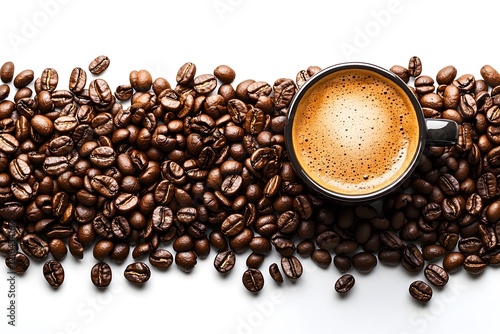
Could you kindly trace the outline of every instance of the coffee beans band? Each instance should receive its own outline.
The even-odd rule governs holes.
[[[258,292],[263,288],[266,274],[279,284],[285,279],[298,280],[304,269],[298,257],[310,257],[319,267],[326,268],[332,263],[343,275],[335,282],[334,289],[343,295],[353,288],[355,279],[349,272],[369,273],[379,263],[418,273],[431,284],[418,280],[409,287],[410,295],[425,303],[432,297],[431,285],[442,287],[461,268],[474,276],[500,263],[500,202],[499,195],[500,155],[500,74],[489,64],[480,69],[481,80],[447,65],[433,77],[424,74],[421,59],[412,56],[407,66],[393,66],[390,70],[410,85],[421,104],[426,117],[453,119],[460,128],[458,143],[450,148],[428,147],[415,172],[399,191],[384,198],[381,210],[368,205],[345,207],[328,202],[307,189],[298,179],[289,161],[283,134],[290,102],[300,86],[321,69],[315,66],[298,72],[295,80],[283,78],[271,83],[246,79],[233,86],[236,74],[230,66],[220,65],[212,73],[198,74],[196,65],[189,62],[181,66],[175,77],[175,86],[163,77],[153,79],[147,70],[132,70],[128,81],[113,90],[103,78],[92,79],[80,66],[72,69],[68,87],[61,87],[57,70],[48,67],[37,76],[29,69],[17,71],[13,62],[5,62],[0,70],[0,233],[0,252],[10,270],[21,273],[27,270],[32,260],[44,260],[43,275],[52,287],[63,285],[65,272],[61,263],[68,253],[80,260],[90,248],[97,263],[91,270],[91,282],[101,289],[112,283],[112,268],[104,261],[129,262],[124,271],[125,278],[135,284],[145,284],[153,272],[147,263],[159,270],[168,269],[173,263],[185,272],[192,271],[197,263],[215,249],[214,268],[223,275],[232,270],[239,254],[251,249],[241,281],[249,291]],[[108,56],[98,56],[87,66],[92,75],[101,75],[111,65]],[[280,264],[272,263],[267,271],[259,269],[273,250],[282,256]],[[175,254],[165,248],[170,244]]]

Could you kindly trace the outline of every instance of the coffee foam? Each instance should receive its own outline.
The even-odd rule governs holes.
[[[398,179],[411,163],[417,151],[419,138],[418,120],[411,102],[403,90],[394,83],[380,75],[363,69],[337,71],[321,79],[305,93],[298,105],[292,127],[292,139],[295,153],[306,174],[323,187],[332,191],[348,195],[358,195],[371,193],[380,190]]]

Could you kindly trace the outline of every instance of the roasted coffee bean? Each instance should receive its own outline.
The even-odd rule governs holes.
[[[173,261],[173,257],[171,253],[167,250],[165,249],[157,249],[149,255],[149,261],[151,264],[153,266],[160,269],[167,269],[172,265]]]
[[[432,288],[426,283],[422,281],[415,281],[410,285],[409,290],[409,292],[412,297],[418,301],[421,302],[425,303],[429,301],[432,297]]]
[[[52,239],[48,244],[50,254],[57,260],[63,260],[67,253],[67,249],[64,241],[60,239]]]
[[[0,133],[0,151],[4,153],[9,154],[14,153],[19,147],[19,143],[17,139],[13,136],[7,133]]]
[[[9,167],[10,174],[12,178],[19,182],[24,182],[28,180],[31,175],[32,169],[31,171],[31,167],[27,161],[17,158],[15,158],[10,162]]]
[[[400,78],[406,83],[408,83],[409,79],[409,74],[408,69],[402,66],[396,65],[394,66],[392,66],[389,70]]]
[[[31,119],[30,123],[34,130],[38,132],[40,135],[45,136],[49,136],[53,133],[54,126],[51,120],[47,117],[43,115],[36,115]]]
[[[263,237],[254,237],[250,243],[249,247],[254,253],[262,255],[268,255],[271,251],[271,242],[267,239]]]
[[[57,86],[58,82],[58,74],[56,70],[52,68],[46,68],[42,73],[40,80],[41,82],[41,87],[44,91],[48,91],[51,92],[55,90]]]
[[[101,195],[108,198],[112,198],[116,196],[119,190],[119,186],[116,180],[110,176],[102,175],[96,175],[90,180],[90,184],[93,190],[97,191]]]
[[[325,231],[316,237],[316,244],[317,244],[319,248],[329,251],[333,251],[338,245],[340,241],[340,237],[336,232],[332,231]]]
[[[221,82],[226,83],[230,83],[234,80],[236,75],[234,70],[230,67],[226,65],[220,65],[214,70],[214,74]]]
[[[288,238],[277,234],[272,237],[271,242],[275,248],[277,252],[281,254],[283,256],[291,256],[294,254],[295,250],[295,246],[293,242]]]
[[[105,168],[110,167],[115,164],[116,158],[116,153],[111,147],[103,146],[99,146],[101,147],[96,147],[91,153],[89,157],[90,162],[99,168]]]
[[[106,70],[109,66],[110,62],[110,59],[106,56],[102,55],[97,57],[90,63],[88,68],[91,73],[94,74],[100,74]]]
[[[48,243],[37,235],[33,234],[26,234],[20,241],[20,245],[24,253],[32,258],[41,259],[47,256],[49,252],[49,248]]]
[[[403,244],[401,239],[399,238],[397,234],[392,231],[388,230],[390,231],[384,231],[380,233],[380,241],[381,243],[389,248],[394,249],[398,249],[402,248]]]
[[[483,173],[477,180],[477,184],[476,182],[477,190],[478,194],[484,199],[490,199],[494,197],[497,193],[497,181],[495,176],[491,173]]]
[[[303,271],[302,265],[300,261],[294,256],[290,256],[288,257],[282,257],[281,262],[281,267],[283,271],[284,274],[290,279],[297,279],[302,275]]]
[[[235,254],[233,251],[229,250],[225,250],[218,253],[214,261],[214,266],[217,271],[221,273],[227,273],[231,270],[232,270],[235,264],[236,259]]]
[[[6,84],[1,84],[0,87],[0,101],[4,100],[9,96],[10,92],[10,87]]]
[[[248,228],[244,228],[239,234],[233,237],[229,240],[229,245],[232,250],[236,253],[241,253],[248,249],[250,243],[254,236],[254,234],[252,230]],[[292,242],[290,246],[288,243],[286,248],[287,252],[293,252],[294,250],[293,244]],[[293,248],[293,250],[290,249]]]
[[[457,74],[457,69],[453,66],[449,65],[439,70],[436,76],[436,80],[438,84],[444,84],[448,85],[452,83],[455,78]]]
[[[276,263],[272,263],[269,267],[269,272],[271,277],[275,282],[279,284],[283,283],[283,277],[281,273],[277,264]]]
[[[165,232],[169,230],[173,223],[173,212],[169,207],[163,206],[159,206],[153,211],[152,220],[152,225],[153,229],[154,229],[161,232]]]
[[[195,76],[196,72],[196,65],[190,62],[187,62],[178,70],[176,78],[177,83],[181,85],[189,85],[193,80]]]
[[[422,71],[422,63],[420,59],[420,58],[415,56],[415,57],[410,58],[408,68],[408,72],[411,77],[419,77]]]
[[[243,284],[248,291],[255,293],[263,289],[264,283],[264,278],[261,272],[257,269],[253,268],[248,268],[244,273],[242,277],[242,280]]]
[[[194,268],[197,263],[197,256],[195,252],[193,251],[186,251],[184,252],[180,252],[176,253],[175,258],[175,262],[176,264],[179,268],[180,269],[185,272],[191,272]]]
[[[7,83],[11,82],[14,77],[14,73],[15,67],[14,63],[10,61],[7,61],[1,66],[0,71],[0,80],[5,83]]]
[[[125,101],[129,100],[132,96],[133,92],[132,85],[128,84],[124,84],[117,87],[114,94],[117,99],[121,101]]]
[[[70,77],[69,84],[69,90],[75,94],[79,94],[82,93],[85,87],[87,78],[86,72],[81,68],[77,67],[72,70]]]
[[[129,78],[130,83],[135,90],[141,92],[146,92],[151,88],[152,82],[152,77],[150,73],[146,70],[141,70],[137,71],[135,70],[130,73]]]
[[[459,192],[460,188],[459,182],[458,181],[453,175],[449,174],[446,173],[441,176],[438,181],[438,184],[443,193],[449,196],[451,196],[455,195]]]
[[[440,245],[434,244],[430,245],[428,245],[423,247],[422,252],[424,260],[429,261],[430,261],[443,257],[446,253],[446,249]]]
[[[70,237],[68,243],[68,247],[70,252],[74,257],[78,259],[82,259],[84,254],[83,255],[84,248],[81,242],[80,242],[78,238],[77,233],[73,233]]]
[[[104,107],[108,106],[111,102],[113,97],[111,90],[107,82],[101,79],[96,79],[91,82],[89,86],[89,95],[91,99],[95,104],[99,106]]]
[[[221,188],[222,193],[228,196],[232,197],[238,194],[241,188],[243,183],[243,178],[239,175],[231,175],[226,177],[222,183]]]
[[[216,88],[217,84],[217,82],[215,76],[211,74],[204,74],[194,78],[193,83],[193,87],[196,92],[200,94],[207,94],[211,92]]]
[[[150,279],[151,273],[149,268],[145,263],[141,262],[135,262],[133,263],[128,265],[124,271],[124,275],[127,280],[132,283],[138,284],[142,284],[146,282]]]
[[[378,259],[381,263],[386,265],[395,266],[401,264],[402,257],[402,253],[400,250],[392,249],[388,249],[384,248],[379,251],[378,255]]]
[[[114,204],[115,204],[116,208],[120,213],[125,214],[130,212],[137,208],[139,205],[139,199],[137,196],[130,193],[122,193],[116,197]]]
[[[273,88],[274,92],[273,99],[274,104],[276,109],[281,109],[287,107],[290,103],[292,99],[296,92],[296,87],[294,82],[290,79],[286,79],[282,78],[275,81]]]
[[[361,252],[354,255],[351,260],[354,267],[357,270],[361,273],[367,273],[373,270],[377,264],[377,258],[372,253],[366,252]]]
[[[465,257],[462,253],[458,252],[449,252],[445,257],[443,261],[443,268],[449,273],[455,272],[456,271],[461,268],[464,262],[465,258]]]
[[[255,135],[261,132],[265,127],[266,118],[264,112],[261,110],[257,108],[250,108],[247,112],[245,116],[245,120],[243,126],[245,130],[249,133],[253,135]]]
[[[320,267],[322,268],[326,268],[331,264],[332,260],[330,253],[324,250],[320,250],[318,249],[313,251],[311,255],[311,259]]]
[[[403,252],[402,265],[407,271],[412,272],[417,272],[423,269],[425,261],[421,252],[415,244],[409,244],[404,247]]]
[[[263,81],[257,81],[247,86],[248,96],[253,100],[258,100],[259,96],[269,96],[272,91],[272,90],[271,86],[267,83]]]
[[[183,252],[193,250],[194,245],[192,237],[188,235],[181,235],[176,238],[173,244],[173,247],[174,251],[179,252]]]
[[[349,292],[353,287],[355,283],[355,279],[352,275],[348,274],[344,274],[337,280],[334,286],[336,292],[340,294],[345,294]]]
[[[103,262],[99,262],[94,265],[91,270],[91,280],[94,285],[99,288],[103,288],[107,287],[111,283],[112,277],[112,272],[111,268],[107,263]]]
[[[434,285],[440,287],[446,285],[448,281],[449,277],[448,273],[441,267],[439,265],[433,264],[428,264],[424,271],[424,274],[428,281]]]
[[[7,267],[14,272],[18,274],[21,274],[25,272],[28,268],[30,264],[29,258],[25,255],[19,252],[13,252],[15,253],[11,253],[7,254],[5,261]]]
[[[488,65],[484,65],[480,70],[480,73],[483,78],[488,85],[492,87],[496,87],[496,86],[500,85],[500,75],[497,70],[495,70],[492,66]]]
[[[46,262],[43,266],[43,274],[45,278],[50,285],[55,288],[59,287],[63,283],[65,275],[64,270],[60,262],[53,260],[51,260]]]
[[[15,87],[19,89],[26,86],[32,82],[34,78],[34,72],[31,70],[27,69],[20,72],[16,75],[13,82]]]
[[[227,250],[228,246],[227,240],[225,238],[223,234],[219,231],[214,230],[210,233],[209,238],[209,239],[211,246],[215,248],[216,250],[220,252],[220,251]]]
[[[463,262],[463,267],[468,273],[476,275],[481,273],[486,269],[487,265],[487,264],[480,256],[473,254],[466,256]]]
[[[129,236],[131,232],[131,228],[129,223],[127,219],[125,217],[121,216],[116,216],[111,222],[111,230],[114,236],[119,239],[125,239]]]
[[[221,226],[221,231],[225,236],[230,237],[238,235],[245,227],[245,224],[243,215],[239,214],[232,214],[225,219]]]
[[[100,261],[103,261],[113,250],[114,246],[114,242],[110,240],[108,240],[100,239],[94,246],[93,250],[93,254],[94,258]]]

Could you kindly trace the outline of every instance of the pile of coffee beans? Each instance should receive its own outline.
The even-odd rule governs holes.
[[[435,78],[422,74],[422,63],[418,57],[411,58],[407,67],[393,66],[390,70],[410,85],[422,105],[426,117],[453,119],[460,128],[458,143],[450,148],[428,147],[414,174],[399,190],[383,199],[379,205],[339,206],[312,193],[297,177],[288,158],[283,132],[290,102],[300,86],[321,69],[315,66],[299,72],[295,80],[282,78],[271,84],[263,81],[245,80],[233,86],[236,74],[230,66],[220,65],[210,74],[198,74],[196,65],[188,62],[179,68],[173,85],[163,77],[153,78],[147,70],[132,70],[128,82],[113,89],[99,76],[111,65],[108,57],[100,56],[89,62],[88,71],[97,78],[90,81],[85,70],[78,67],[71,72],[68,86],[60,89],[58,71],[47,67],[36,80],[34,70],[15,71],[13,62],[5,62],[0,70],[0,233],[0,252],[8,268],[17,273],[26,272],[32,260],[44,261],[43,274],[50,286],[57,287],[64,283],[64,270],[60,262],[68,253],[80,260],[90,248],[97,262],[90,271],[91,282],[98,288],[106,288],[112,281],[112,269],[105,261],[129,262],[124,271],[125,278],[132,283],[145,284],[151,277],[150,265],[164,271],[174,263],[185,272],[193,270],[198,261],[215,251],[214,268],[223,275],[232,270],[239,254],[251,249],[241,281],[250,292],[259,292],[264,286],[265,274],[260,269],[267,255],[274,251],[281,255],[281,262],[269,265],[269,275],[278,285],[285,279],[296,280],[303,274],[303,268],[298,256],[311,259],[323,269],[333,265],[343,274],[334,285],[336,291],[344,295],[354,286],[355,278],[349,272],[369,273],[379,263],[401,267],[410,272],[420,272],[431,285],[444,287],[451,273],[462,268],[474,276],[500,263],[500,202],[499,198],[500,149],[500,75],[491,65],[481,68],[481,80],[469,74],[460,75],[452,65],[439,70]],[[408,292],[418,300],[426,303],[432,296],[432,286],[419,280],[411,284]],[[9,100],[12,80],[16,93]],[[166,249],[169,244],[175,254]]]

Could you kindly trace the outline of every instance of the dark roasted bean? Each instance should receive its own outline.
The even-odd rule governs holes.
[[[441,267],[438,265],[434,264],[430,264],[425,268],[424,273],[425,277],[429,280],[429,282],[436,286],[440,287],[446,285],[448,281],[449,277],[448,273]]]
[[[112,277],[112,272],[111,268],[108,264],[103,262],[99,262],[94,265],[91,270],[91,280],[94,285],[99,288],[103,288],[107,287],[111,283]]]
[[[55,288],[59,287],[63,283],[64,279],[64,270],[62,266],[59,262],[54,260],[51,260],[46,262],[43,266],[43,274],[45,278],[50,285]]]
[[[348,274],[344,274],[337,280],[334,286],[336,292],[340,294],[345,294],[349,292],[353,287],[355,283],[355,279],[352,275]]]
[[[100,74],[106,70],[109,66],[110,62],[110,59],[106,56],[102,55],[97,57],[89,64],[89,71],[93,74]]]
[[[432,288],[426,283],[422,281],[416,281],[410,284],[409,291],[410,295],[415,299],[420,302],[428,302],[432,297]]]
[[[146,282],[150,279],[151,273],[149,268],[145,263],[141,262],[134,262],[136,263],[129,264],[126,268],[124,272],[124,275],[126,279],[130,282],[137,284],[142,284]]]
[[[163,249],[157,249],[149,255],[149,261],[151,264],[153,266],[160,269],[167,269],[172,265],[173,261],[173,257],[171,253],[167,250]]]
[[[233,251],[229,250],[224,250],[226,251],[219,252],[215,258],[214,262],[214,266],[217,271],[221,273],[227,273],[234,267],[236,259],[235,254]]]

